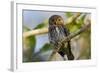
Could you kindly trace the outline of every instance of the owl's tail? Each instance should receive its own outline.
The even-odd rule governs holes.
[[[72,53],[71,48],[70,41],[68,41],[68,47],[66,53],[69,61],[70,60],[74,60],[74,57]]]
[[[70,41],[68,41],[68,47],[63,49],[66,49],[63,51],[59,51],[59,53],[64,59],[65,61],[64,55],[67,55],[68,60],[74,60],[74,57],[72,53],[71,48]]]

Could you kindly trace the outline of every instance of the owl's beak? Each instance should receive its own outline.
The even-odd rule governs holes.
[[[63,19],[62,21],[57,21],[56,24],[59,25],[63,25],[64,23]]]

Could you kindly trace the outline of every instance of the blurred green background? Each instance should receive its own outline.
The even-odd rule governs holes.
[[[52,12],[44,11],[39,11],[27,10],[23,10],[23,14],[22,12],[23,18],[23,33],[29,31],[36,29],[40,29],[46,27],[48,28],[48,20],[50,16],[54,15],[58,15],[62,16],[63,20],[64,19],[66,26],[70,31],[72,33],[76,31],[81,28],[81,27],[85,25],[84,22],[88,22],[86,21],[91,20],[91,14],[89,13],[82,13],[69,24],[66,24],[67,20],[72,17],[76,15],[79,12],[56,12],[50,11]],[[22,48],[23,52],[23,62],[27,63],[28,62],[35,62],[48,61],[49,57],[51,54],[53,49],[52,48],[49,42],[48,36],[48,32],[47,34],[35,35],[24,38],[23,36],[23,50]],[[86,60],[91,59],[91,28],[88,29],[88,30],[77,36],[72,39],[71,40],[71,45],[72,51],[75,57],[75,60]],[[61,61],[63,59],[57,54],[55,55],[53,60]]]

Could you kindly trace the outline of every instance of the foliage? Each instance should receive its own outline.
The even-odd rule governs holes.
[[[66,15],[69,19],[69,17],[73,16],[73,13],[71,12],[66,12]]]
[[[23,62],[28,62],[32,60],[32,54],[34,51],[36,44],[36,40],[35,36],[28,36],[30,37],[23,38]],[[30,29],[28,27],[24,26],[23,28],[23,32],[30,31]]]

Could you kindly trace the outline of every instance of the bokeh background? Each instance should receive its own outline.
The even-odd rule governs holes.
[[[91,14],[89,13],[85,13],[81,12],[79,16],[73,20],[70,24],[66,24],[66,23],[69,19],[71,20],[73,16],[74,16],[78,13],[80,12],[63,12],[47,11],[41,11],[27,10],[23,10],[22,17],[23,15],[23,33],[29,31],[37,29],[40,29],[46,27],[48,28],[48,21],[49,17],[51,17],[53,15],[60,15],[64,20],[64,24],[65,22],[66,26],[70,31],[70,33],[72,33],[78,30],[83,26],[86,24],[83,24],[89,20],[91,20]],[[49,42],[48,33],[47,34],[35,35],[24,38],[23,36],[23,62],[35,62],[48,61],[49,58],[51,54],[53,49],[52,48]],[[89,29],[81,34],[80,34],[72,39],[71,40],[71,45],[72,51],[75,57],[75,60],[86,60],[91,59],[91,28],[89,28]],[[52,60],[55,61],[59,61],[63,60],[59,54],[56,54],[53,58]]]

